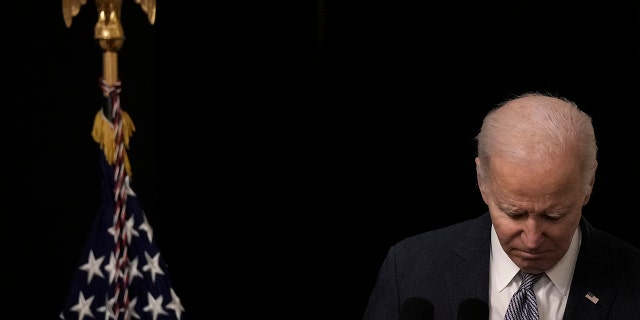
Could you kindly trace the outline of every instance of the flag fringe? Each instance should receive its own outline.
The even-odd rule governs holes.
[[[113,124],[105,117],[103,112],[99,110],[94,118],[94,122],[92,132],[92,136],[95,142],[99,144],[105,155],[106,159],[110,165],[114,165],[117,154],[117,148],[115,140],[115,132]],[[135,130],[135,127],[131,118],[125,111],[121,111],[123,140],[125,150],[129,147],[129,139]],[[126,172],[128,176],[131,176],[132,172],[128,156],[124,150],[124,163]]]

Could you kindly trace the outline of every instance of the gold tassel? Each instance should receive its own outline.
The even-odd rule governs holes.
[[[92,136],[95,142],[99,144],[105,155],[107,162],[111,165],[113,165],[116,159],[115,133],[113,124],[106,118],[101,110],[99,110],[94,118],[94,123],[92,131]],[[131,176],[131,168],[128,156],[126,151],[129,147],[129,139],[135,130],[135,127],[130,117],[125,111],[121,111],[123,136],[123,140],[125,148],[124,152],[124,160],[125,170],[128,176]]]

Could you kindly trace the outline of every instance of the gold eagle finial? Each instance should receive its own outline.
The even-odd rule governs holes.
[[[97,39],[107,39],[101,37],[111,37],[111,39],[121,36],[122,27],[120,24],[120,11],[122,0],[96,0],[96,4],[98,11],[99,19],[96,25],[96,29],[95,34]],[[70,27],[72,23],[72,19],[78,14],[82,5],[86,4],[86,0],[62,0],[62,8],[64,21],[66,26]],[[155,21],[156,13],[156,0],[135,0],[136,3],[140,5],[142,9],[147,15],[149,22],[153,25]]]
[[[96,6],[98,13],[98,20],[94,28],[94,37],[97,41],[100,47],[104,49],[103,60],[103,78],[108,84],[113,85],[118,81],[117,68],[117,54],[124,42],[124,32],[121,23],[121,12],[122,0],[95,0]],[[62,8],[64,20],[67,27],[70,27],[74,16],[78,14],[82,5],[86,4],[86,0],[62,0]],[[151,24],[154,24],[156,15],[156,0],[135,0],[135,2],[141,6]]]

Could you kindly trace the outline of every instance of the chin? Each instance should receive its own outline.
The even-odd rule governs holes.
[[[525,272],[535,274],[539,273],[544,272],[549,269],[550,269],[553,264],[548,261],[544,260],[519,259],[517,264],[520,269]]]

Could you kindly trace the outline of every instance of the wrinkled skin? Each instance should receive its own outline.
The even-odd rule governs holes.
[[[489,209],[493,224],[502,247],[511,260],[522,270],[529,273],[538,273],[550,270],[564,255],[570,246],[573,234],[578,226],[582,213],[582,207],[588,203],[595,177],[595,168],[590,173],[591,179],[585,179],[578,162],[569,153],[542,163],[511,162],[504,158],[492,158],[491,173],[483,183],[479,178],[478,182],[483,199]],[[480,159],[476,158],[476,166],[480,166]]]

